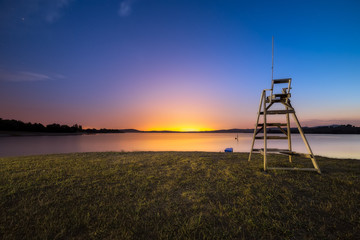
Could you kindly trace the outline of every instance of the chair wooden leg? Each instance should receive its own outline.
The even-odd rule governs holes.
[[[311,157],[312,162],[314,167],[317,171],[320,175],[321,173],[321,171],[317,163],[314,155],[309,144],[305,135],[303,131],[299,121],[295,113],[293,113],[293,117],[296,123],[300,134],[302,138]]]

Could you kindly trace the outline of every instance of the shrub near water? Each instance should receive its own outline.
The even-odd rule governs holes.
[[[332,159],[318,157],[318,162],[323,172],[322,176],[314,172],[276,171],[262,172],[262,157],[256,154],[251,162],[247,161],[248,154],[242,153],[165,152],[133,152],[129,153],[86,153],[5,158],[0,158],[0,238],[5,239],[161,239],[302,239],[358,239],[360,235],[360,214],[359,210],[360,188],[360,161]],[[286,157],[271,154],[268,165],[289,165]],[[309,166],[310,159],[294,158],[295,166]]]

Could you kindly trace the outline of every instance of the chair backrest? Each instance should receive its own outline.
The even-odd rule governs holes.
[[[284,79],[274,79],[272,80],[271,93],[271,99],[282,100],[286,100],[286,101],[290,98],[291,94],[290,95],[291,85],[291,78],[286,78]],[[280,88],[282,90],[279,90],[279,86]],[[287,87],[284,87],[285,86]]]

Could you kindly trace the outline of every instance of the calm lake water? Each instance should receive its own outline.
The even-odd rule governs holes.
[[[122,134],[107,134],[60,136],[38,136],[16,137],[0,137],[0,157],[60,153],[85,152],[122,151],[199,151],[222,152],[228,147],[232,147],[235,152],[249,152],[251,144],[252,134],[243,133],[238,135],[238,141],[235,140],[236,134],[232,133],[126,133]],[[360,159],[360,135],[337,135],[309,134],[306,135],[315,155],[339,158],[351,158]],[[293,150],[301,152],[306,152],[306,148],[299,134],[292,134]],[[267,142],[270,148],[286,148],[287,140],[272,140]],[[256,140],[255,148],[261,148],[262,140]]]

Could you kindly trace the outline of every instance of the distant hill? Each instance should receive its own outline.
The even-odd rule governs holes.
[[[345,125],[336,125],[324,126],[310,127],[312,128],[307,127],[303,128],[305,133],[312,134],[310,133],[325,134],[360,134],[360,127],[356,127],[349,124]],[[298,132],[298,130],[296,128],[294,132]]]
[[[254,129],[228,129],[226,130],[217,130],[211,131],[209,132],[218,133],[253,133]]]

